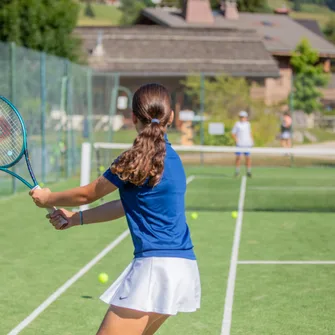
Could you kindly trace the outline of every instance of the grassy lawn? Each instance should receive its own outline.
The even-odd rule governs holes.
[[[296,19],[304,19],[315,20],[319,23],[321,28],[323,29],[329,20],[331,16],[335,16],[334,15],[331,11],[328,15],[317,13],[299,12],[293,12],[289,15],[293,18]]]
[[[95,17],[92,18],[85,16],[85,9],[86,5],[82,3],[80,5],[81,7],[78,24],[78,26],[112,26],[119,25],[120,20],[122,15],[120,10],[113,6],[109,6],[101,4],[92,4],[92,7],[95,14]]]
[[[318,21],[322,29],[328,21],[329,21],[330,17],[335,15],[335,12],[331,11],[328,7],[324,6],[320,6],[312,4],[302,4],[302,8],[301,12],[291,11],[290,16],[295,19],[309,19]],[[284,3],[288,9],[293,7],[292,1],[282,0],[268,0],[269,6],[274,9],[277,8],[281,8]]]
[[[78,24],[78,26],[112,26],[119,25],[121,18],[122,14],[120,10],[114,6],[110,6],[99,4],[94,4],[92,5],[95,15],[94,19],[86,16],[85,15],[85,4],[81,3],[81,9]],[[318,21],[322,29],[328,21],[330,17],[335,15],[329,8],[325,6],[321,6],[310,4],[302,4],[302,11],[298,12],[292,11],[290,14],[291,17],[295,19],[310,19]],[[268,0],[269,6],[274,9],[282,7],[284,3],[288,8],[292,8],[292,2],[285,0]]]
[[[318,142],[335,141],[335,133],[321,129],[308,129],[308,132],[317,137],[318,141]]]
[[[335,293],[333,282],[335,271],[334,266],[322,266],[318,265],[310,266],[283,266],[241,265],[238,270],[235,300],[235,311],[233,319],[232,335],[334,335],[332,311],[334,307],[333,297]]]

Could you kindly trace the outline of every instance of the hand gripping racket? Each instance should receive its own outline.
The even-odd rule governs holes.
[[[19,180],[32,190],[40,188],[33,172],[29,158],[27,143],[27,137],[26,128],[22,117],[18,111],[12,103],[4,97],[0,96],[0,171],[3,171],[13,176]],[[30,183],[22,177],[9,169],[15,165],[21,160],[24,155],[26,164],[32,180],[33,184]],[[53,213],[57,209],[53,207],[47,209],[49,213]],[[62,224],[67,224],[67,220],[63,219],[64,223]]]

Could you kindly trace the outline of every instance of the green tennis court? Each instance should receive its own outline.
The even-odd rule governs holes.
[[[162,335],[179,334],[191,335],[228,334],[259,335],[334,334],[333,316],[335,288],[333,284],[335,273],[335,182],[333,167],[294,168],[282,167],[272,168],[254,167],[252,179],[234,179],[232,168],[214,166],[212,162],[202,167],[187,167],[189,182],[187,196],[187,214],[201,273],[203,298],[201,310],[196,313],[179,315],[166,323],[158,334]],[[63,232],[55,232],[44,219],[45,212],[34,207],[26,193],[22,193],[13,197],[0,199],[0,212],[5,224],[0,226],[0,242],[2,251],[0,255],[0,294],[1,334],[8,334],[47,299],[105,248],[127,230],[125,221],[76,228]],[[132,243],[128,235],[123,240],[74,282],[46,308],[39,307],[40,314],[22,330],[21,334],[60,334],[65,335],[94,334],[106,310],[106,305],[99,300],[99,295],[108,287],[98,282],[97,277],[100,272],[108,272],[110,285],[132,259]],[[78,178],[51,186],[55,190],[75,186],[80,182]],[[232,219],[231,212],[239,210],[238,220]],[[200,216],[195,220],[191,218],[191,212],[197,212]],[[231,325],[229,314],[230,306],[232,310]]]

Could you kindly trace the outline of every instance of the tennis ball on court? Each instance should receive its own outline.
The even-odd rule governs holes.
[[[39,185],[42,189],[45,185],[45,184],[41,182],[40,184],[39,182]]]
[[[105,171],[105,167],[101,165],[99,168],[100,172],[104,172]]]
[[[236,219],[238,216],[238,212],[237,211],[233,211],[232,214],[232,218]]]
[[[197,219],[198,217],[198,213],[194,212],[191,214],[192,219]]]
[[[103,284],[107,282],[108,280],[108,275],[105,273],[100,273],[98,277],[99,282]]]

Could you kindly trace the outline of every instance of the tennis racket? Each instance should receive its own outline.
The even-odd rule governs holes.
[[[36,189],[40,189],[31,166],[28,152],[26,128],[22,117],[18,111],[12,103],[4,97],[0,96],[0,170],[9,174],[19,180],[29,188],[33,190]],[[21,176],[10,170],[10,168],[16,165],[21,160],[24,155],[26,164],[33,183],[29,182]],[[57,209],[53,207],[47,209],[49,213],[53,213]],[[67,220],[63,219],[63,224],[67,224]]]

